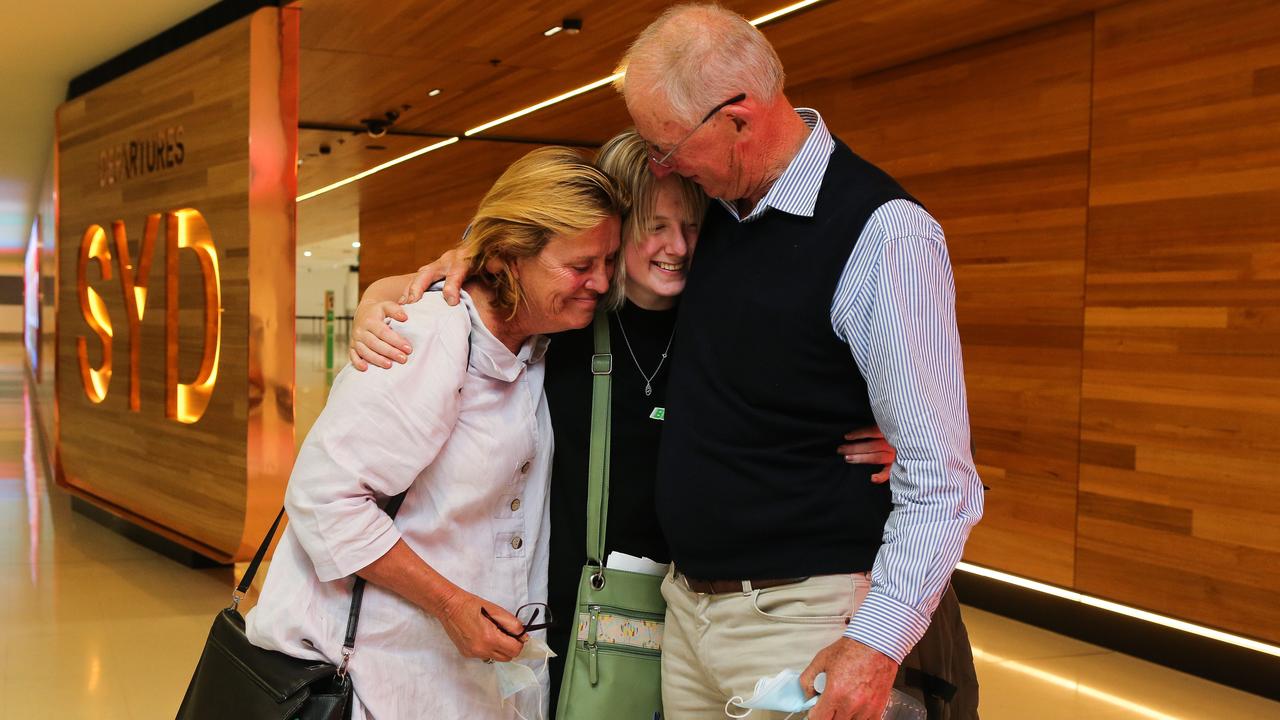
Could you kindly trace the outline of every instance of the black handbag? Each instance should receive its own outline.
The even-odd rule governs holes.
[[[366,581],[358,576],[355,581],[340,665],[314,660],[301,659],[255,646],[246,637],[244,619],[237,609],[262,561],[284,514],[282,508],[233,594],[231,605],[216,615],[201,656],[177,714],[177,720],[350,720],[352,685],[345,669],[354,649],[360,609]],[[401,492],[386,505],[385,512],[393,519],[405,497]]]

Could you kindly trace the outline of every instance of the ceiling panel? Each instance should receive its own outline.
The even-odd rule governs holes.
[[[301,120],[356,125],[360,119],[393,111],[400,114],[396,130],[454,134],[609,75],[631,39],[670,3],[652,0],[612,3],[527,2],[477,3],[451,0],[430,3],[405,0],[359,4],[334,0],[303,0]],[[763,30],[782,56],[791,85],[864,74],[1074,16],[1118,1],[1110,0],[828,0],[767,25]],[[487,131],[487,135],[597,144],[629,124],[624,105],[612,89],[605,87]],[[299,187],[306,191],[436,141],[388,136],[379,141],[388,151],[364,152],[362,144],[349,142],[329,156],[305,158]],[[783,0],[748,0],[724,3],[750,18],[788,4]],[[583,19],[583,33],[544,37],[541,32],[567,15]],[[409,162],[423,171],[444,159],[433,154]],[[473,143],[464,142],[448,150],[464,159]],[[443,93],[433,98],[426,93],[437,86]],[[304,152],[310,135],[303,133]]]
[[[351,123],[392,110],[402,113],[398,127],[414,130],[459,132],[611,74],[630,40],[671,2],[648,0],[624,3],[595,3],[583,11],[580,2],[516,3],[489,3],[490,12],[477,11],[477,3],[454,0],[433,3],[395,2],[358,4],[336,0],[306,0],[302,5],[301,112],[302,120]],[[542,32],[565,16],[581,17],[585,26],[581,34],[544,37]],[[741,0],[724,4],[749,17],[779,8],[778,0]],[[426,91],[439,87],[444,92],[430,99]]]
[[[366,134],[337,131],[301,129],[299,133],[299,168],[298,187],[299,193],[306,193],[416,150],[437,143],[439,139],[396,135],[386,135],[375,139]],[[329,148],[329,154],[322,154],[322,145]]]

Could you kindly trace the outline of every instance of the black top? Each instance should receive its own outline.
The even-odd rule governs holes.
[[[610,492],[606,530],[606,552],[618,551],[664,563],[669,561],[668,549],[659,529],[654,504],[654,483],[662,421],[650,418],[655,408],[664,408],[670,356],[652,380],[652,395],[645,396],[645,381],[636,365],[637,361],[647,375],[653,374],[674,330],[676,310],[648,311],[628,303],[617,313],[610,313],[610,339],[613,358]],[[551,521],[549,603],[556,625],[548,631],[548,643],[560,655],[551,660],[551,706],[555,708],[571,632],[576,628],[575,604],[578,584],[586,556],[586,521],[588,462],[591,425],[593,330],[589,327],[554,335],[546,356],[545,386],[555,438],[550,497]],[[634,353],[634,361],[624,340],[623,329]]]
[[[716,202],[708,211],[681,304],[667,411],[656,483],[658,516],[678,569],[699,579],[783,578],[870,570],[892,505],[888,485],[868,482],[874,466],[846,464],[834,450],[848,429],[875,424],[867,389],[847,344],[836,336],[829,313],[838,280],[869,216],[887,201],[911,198],[892,178],[860,158],[838,140],[822,182],[812,219],[774,210],[741,224]]]

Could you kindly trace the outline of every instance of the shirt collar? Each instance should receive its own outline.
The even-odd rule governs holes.
[[[500,341],[496,338],[484,324],[470,295],[465,290],[459,292],[468,313],[471,323],[470,344],[471,342],[470,365],[489,377],[508,382],[514,382],[527,365],[535,364],[541,361],[549,345],[549,339],[543,335],[535,335],[524,342],[517,353],[513,353]]]
[[[739,217],[735,204],[720,198],[720,202],[739,222],[747,222],[757,218],[770,208],[798,216],[813,217],[820,186],[835,144],[818,111],[810,108],[795,108],[796,112],[811,130],[803,145],[783,173],[773,184],[761,200],[746,217]]]

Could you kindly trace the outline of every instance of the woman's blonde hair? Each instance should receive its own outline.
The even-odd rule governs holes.
[[[594,227],[610,216],[627,217],[630,201],[612,178],[569,148],[545,147],[530,152],[512,164],[496,181],[481,201],[459,249],[470,259],[469,276],[478,279],[493,291],[495,308],[512,318],[525,300],[520,284],[512,267],[517,260],[537,256],[554,235],[576,235]],[[495,259],[501,269],[495,271],[488,268]]]
[[[641,242],[652,230],[659,180],[650,171],[647,163],[649,155],[648,144],[632,127],[609,139],[601,148],[597,156],[596,165],[617,181],[631,199],[631,213],[623,222],[622,243]],[[700,223],[708,203],[707,197],[700,187],[686,178],[675,174],[667,176],[677,181],[681,205],[685,215],[684,220]],[[618,266],[619,277],[625,279],[624,253],[619,253]]]

